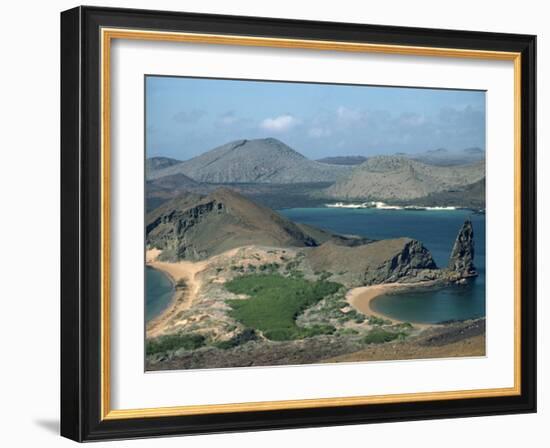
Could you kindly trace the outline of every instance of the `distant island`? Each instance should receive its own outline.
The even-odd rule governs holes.
[[[326,157],[316,160],[319,162],[332,165],[342,165],[349,166],[358,165],[366,161],[368,157],[360,156],[335,156],[331,157]]]
[[[455,166],[471,164],[484,160],[485,156],[485,151],[477,147],[473,147],[457,151],[453,151],[442,148],[416,153],[396,153],[392,155],[403,157],[430,165],[441,166]],[[367,161],[367,157],[356,155],[351,156],[331,156],[317,159],[318,162],[329,164],[342,165],[359,165]]]
[[[444,207],[469,208],[478,211],[485,210],[485,171],[484,152],[474,147],[458,153],[441,150],[413,155],[378,156],[367,158],[358,156],[327,158],[316,161],[310,160],[278,139],[268,138],[234,141],[213,149],[191,159],[184,161],[162,157],[149,158],[146,162],[146,198],[149,211],[184,192],[207,194],[220,186],[227,186],[254,201],[275,209],[291,207],[305,207],[322,206],[327,203],[381,201],[390,206]]]

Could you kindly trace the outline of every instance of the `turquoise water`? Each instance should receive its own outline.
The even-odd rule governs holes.
[[[465,285],[382,296],[370,303],[374,310],[399,320],[426,323],[434,323],[452,320],[460,320],[485,316],[485,216],[474,214],[467,210],[423,211],[401,210],[353,209],[315,208],[283,209],[279,212],[294,221],[317,226],[340,234],[353,234],[376,239],[381,239],[407,236],[420,240],[431,252],[438,266],[442,268],[446,266],[456,236],[465,219],[469,217],[472,221],[474,229],[475,253],[474,263],[480,275]]]
[[[145,318],[148,321],[160,314],[169,304],[174,292],[174,287],[171,280],[163,273],[155,269],[146,266],[145,273],[145,287],[146,291]]]

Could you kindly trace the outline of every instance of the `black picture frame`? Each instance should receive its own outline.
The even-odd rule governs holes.
[[[293,20],[92,7],[78,7],[61,13],[61,351],[61,435],[79,441],[306,427],[536,412],[536,61],[536,36],[526,35]],[[100,31],[102,27],[316,40],[512,52],[521,53],[521,261],[521,352],[520,356],[521,394],[513,396],[326,407],[177,416],[111,419],[101,419],[101,257],[100,248],[101,226],[101,203],[100,100],[101,96]]]

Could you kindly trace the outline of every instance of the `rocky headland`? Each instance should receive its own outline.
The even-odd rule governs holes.
[[[419,241],[409,238],[397,238],[377,241],[350,235],[337,235],[314,227],[295,223],[266,207],[262,206],[227,188],[219,188],[206,195],[186,194],[172,199],[148,214],[146,232],[149,265],[168,273],[180,287],[173,301],[165,311],[147,324],[147,369],[215,367],[219,365],[270,365],[322,361],[365,351],[365,359],[385,359],[382,346],[399,347],[399,357],[407,358],[406,351],[428,357],[445,351],[444,344],[433,352],[422,335],[434,326],[396,321],[369,311],[368,302],[355,294],[355,300],[349,299],[360,287],[362,295],[369,291],[370,300],[376,296],[370,288],[394,288],[400,292],[415,287],[432,287],[463,282],[475,275],[473,226],[467,220],[457,235],[448,265],[444,268],[438,268],[429,250]],[[462,334],[463,338],[448,345],[450,357],[460,341],[473,340],[469,353],[484,354],[484,344],[479,336],[457,330],[462,324],[437,325],[440,335],[450,332]],[[375,351],[370,344],[382,344]]]

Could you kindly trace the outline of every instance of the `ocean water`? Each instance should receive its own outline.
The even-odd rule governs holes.
[[[160,314],[169,304],[174,292],[174,287],[172,281],[162,272],[146,266],[145,271],[145,291],[146,289],[145,318],[148,321]]]
[[[439,268],[446,267],[456,235],[467,217],[472,220],[474,231],[475,254],[474,261],[479,276],[464,285],[381,296],[373,301],[371,305],[376,311],[399,320],[424,323],[434,323],[452,320],[460,320],[485,316],[485,216],[471,213],[467,210],[448,210],[434,211],[324,208],[297,208],[278,211],[294,221],[312,225],[341,234],[353,234],[376,239],[407,237],[418,239],[430,250]]]

